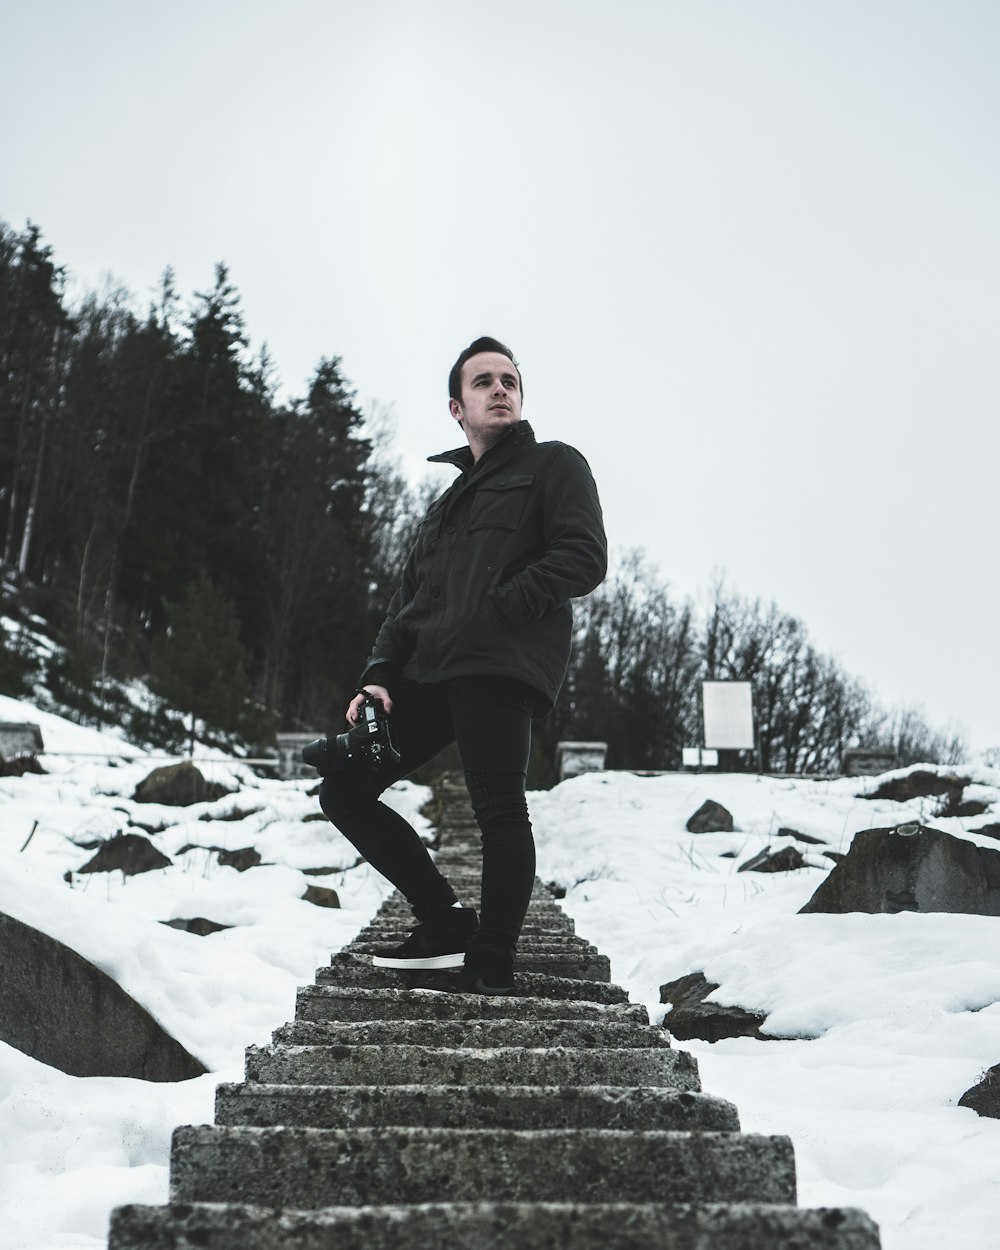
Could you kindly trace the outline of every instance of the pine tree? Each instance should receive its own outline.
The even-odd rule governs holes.
[[[22,235],[13,234],[0,223],[0,448],[0,491],[5,507],[2,559],[7,566],[16,565],[21,575],[32,570],[33,540],[45,474],[52,422],[58,418],[66,340],[74,327],[63,306],[64,270],[54,264],[51,247],[42,244],[40,230],[30,223]]]
[[[265,652],[263,696],[271,706],[281,706],[289,723],[322,724],[330,709],[352,685],[373,633],[367,590],[376,532],[369,504],[371,442],[363,435],[363,417],[341,372],[339,359],[321,360],[306,397],[271,422],[270,474],[260,515],[261,543],[267,557],[267,644]]]
[[[239,733],[245,727],[249,689],[248,654],[240,640],[239,622],[232,601],[203,574],[187,587],[182,603],[168,605],[169,625],[166,633],[154,643],[150,686],[170,704],[190,716],[190,745],[193,752],[197,721],[202,721],[210,727]]]

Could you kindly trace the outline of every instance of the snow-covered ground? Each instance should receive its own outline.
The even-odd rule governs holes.
[[[611,957],[614,978],[658,1015],[660,984],[696,970],[720,984],[716,999],[768,1014],[765,1030],[793,1040],[692,1042],[706,1089],[736,1102],[746,1130],[788,1133],[795,1143],[802,1205],[859,1204],[880,1223],[885,1250],[993,1249],[1000,1229],[999,1124],[956,1106],[959,1095],[1000,1058],[1000,921],[975,915],[797,915],[831,865],[820,846],[804,847],[810,867],[787,874],[738,873],[738,867],[785,826],[822,839],[830,850],[846,850],[856,830],[921,818],[996,850],[998,842],[966,832],[979,821],[931,820],[935,799],[906,805],[857,798],[863,784],[704,776],[639,777],[608,773],[587,775],[531,797],[541,877],[567,888],[564,904],[580,932]],[[242,1077],[243,1049],[292,1017],[295,993],[375,912],[387,889],[333,828],[318,820],[308,783],[268,782],[221,756],[203,772],[239,790],[215,803],[173,809],[134,803],[130,795],[152,766],[143,753],[119,740],[0,697],[0,720],[38,720],[47,744],[46,775],[0,780],[0,910],[67,943],[111,975],[211,1070],[205,1077],[177,1084],[66,1076],[0,1043],[0,1246],[25,1250],[104,1246],[109,1209],[122,1202],[165,1202],[170,1131],[176,1124],[212,1121],[214,1085]],[[173,866],[124,880],[119,873],[70,877],[92,854],[78,845],[128,828],[130,820],[166,826],[154,839]],[[733,811],[738,833],[690,835],[684,823],[707,796]],[[258,848],[266,864],[239,874],[205,850],[179,851],[189,843]],[[169,928],[159,921],[198,915],[233,927],[203,938]],[[391,801],[423,828],[418,810],[427,793],[405,783]],[[300,899],[308,883],[334,886],[341,909],[318,908]],[[1000,774],[979,768],[976,795],[1000,805]],[[328,876],[303,876],[302,868],[331,868]]]

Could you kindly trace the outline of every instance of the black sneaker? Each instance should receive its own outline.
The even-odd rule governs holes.
[[[474,938],[469,944],[465,959],[461,982],[463,992],[494,996],[511,995],[515,992],[513,969],[514,965],[514,953],[511,949],[478,942]]]
[[[446,917],[418,924],[406,939],[397,946],[380,950],[373,957],[373,966],[394,969],[436,969],[459,968],[464,964],[466,947],[477,926],[477,913],[471,908],[452,908]]]

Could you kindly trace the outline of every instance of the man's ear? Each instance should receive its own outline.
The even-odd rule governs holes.
[[[452,397],[449,401],[449,410],[452,417],[461,424],[464,416],[461,403]]]

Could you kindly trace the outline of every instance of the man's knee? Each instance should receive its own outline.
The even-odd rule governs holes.
[[[368,792],[366,787],[360,786],[349,772],[331,774],[322,781],[319,792],[319,803],[323,812],[334,824],[338,824],[338,817],[361,812],[373,805],[377,797],[373,792]]]
[[[517,824],[530,831],[529,817],[525,795],[525,778],[523,773],[512,773],[469,770],[464,773],[473,808],[481,829],[485,834],[489,828],[501,824]]]

